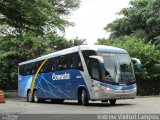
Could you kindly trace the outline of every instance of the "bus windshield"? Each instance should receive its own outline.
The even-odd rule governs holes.
[[[135,78],[133,68],[130,57],[128,54],[120,54],[106,53],[102,53],[102,54],[104,61],[104,68],[105,68],[102,77],[103,75],[103,80],[107,82],[115,83],[120,84],[127,84],[131,82],[134,82],[135,80]]]

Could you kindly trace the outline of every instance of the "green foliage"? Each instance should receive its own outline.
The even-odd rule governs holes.
[[[139,38],[141,38],[145,40],[146,42],[151,41],[151,42],[157,44],[155,45],[160,45],[159,35],[160,25],[160,0],[133,0],[130,2],[130,6],[131,7],[122,9],[119,14],[123,16],[124,17],[120,18],[109,24],[104,28],[105,30],[111,32],[110,38],[114,38],[126,35],[133,35]]]
[[[33,32],[39,35],[42,35],[49,31],[51,32],[55,32],[57,29],[65,31],[64,30],[66,26],[71,25],[71,23],[64,19],[64,16],[69,15],[71,11],[78,7],[79,5],[79,0],[0,0],[0,24],[6,26],[4,27],[0,26],[1,30],[1,34],[20,34],[25,31],[28,32],[28,31]],[[7,30],[9,29],[10,31]]]
[[[56,34],[49,33],[43,36],[38,36],[31,33],[26,33],[20,36],[11,37],[7,36],[3,37],[0,37],[0,69],[0,88],[7,89],[17,89],[17,85],[18,63],[38,57],[43,55],[49,53],[59,50],[71,47],[77,45],[83,44],[84,40],[77,39],[73,40],[70,40],[70,41],[66,39],[62,36],[59,36]]]
[[[65,27],[69,26],[74,24],[70,22],[65,19],[66,15],[67,16],[75,9],[79,7],[79,0],[0,0],[0,57],[0,88],[9,89],[17,89],[17,79],[18,63],[41,56],[48,53],[70,47],[76,45],[83,43],[81,40],[77,42],[77,40],[72,42],[68,40],[62,36],[56,35],[60,31],[65,31]]]
[[[122,17],[118,19],[107,25],[104,29],[107,31],[111,32],[110,39],[100,39],[98,40],[98,44],[102,44],[116,46],[128,50],[131,56],[139,58],[142,62],[143,69],[139,73],[135,68],[138,86],[141,90],[141,93],[145,93],[145,95],[154,94],[152,93],[159,94],[160,90],[158,86],[156,84],[160,83],[159,81],[160,79],[160,34],[159,36],[160,30],[160,0],[133,0],[131,1],[130,2],[130,6],[127,8],[123,8],[119,13]],[[153,91],[154,88],[154,93]],[[158,91],[157,93],[155,92]]]
[[[19,37],[4,37],[0,39],[0,55],[1,53],[0,60],[0,67],[2,68],[0,71],[0,84],[1,86],[3,81],[3,88],[6,89],[17,89],[17,77],[18,63],[24,61],[37,57],[45,53],[46,52],[48,52],[46,48],[47,48],[48,40],[44,39],[41,37],[36,37],[30,34],[26,34],[26,35]],[[47,40],[47,44],[46,42]]]
[[[131,56],[134,57],[139,58],[141,60],[143,68],[142,71],[137,71],[136,69],[136,78],[139,80],[159,80],[160,76],[160,60],[159,62],[160,54],[160,50],[157,49],[156,46],[150,43],[146,43],[141,39],[135,37],[125,36],[115,40],[111,39],[99,39],[97,44],[100,44],[113,46],[117,47],[122,48],[128,51]]]
[[[69,40],[70,47],[71,46],[83,45],[86,44],[86,39],[80,39],[77,37],[74,39]]]

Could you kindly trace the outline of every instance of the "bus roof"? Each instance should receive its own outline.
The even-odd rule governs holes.
[[[118,53],[129,53],[125,50],[120,48],[110,46],[100,45],[79,45],[81,46],[77,46],[69,48],[55,52],[39,57],[34,59],[19,63],[19,65],[22,65],[38,61],[44,60],[49,58],[56,57],[67,54],[77,52],[80,50],[92,50],[102,52]]]

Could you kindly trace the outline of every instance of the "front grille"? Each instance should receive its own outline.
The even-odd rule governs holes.
[[[118,93],[130,93],[134,92],[134,89],[129,89],[131,90],[114,90],[111,92]]]

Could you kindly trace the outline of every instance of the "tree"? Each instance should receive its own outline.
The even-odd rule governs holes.
[[[152,41],[150,42],[157,44],[155,45],[160,45],[160,34],[159,36],[160,30],[160,0],[132,0],[130,3],[130,7],[122,9],[119,13],[119,15],[122,15],[123,17],[118,19],[107,25],[106,26],[104,29],[107,31],[111,32],[110,38],[115,38],[126,35],[132,35],[143,39],[147,42]]]
[[[78,7],[79,5],[79,0],[32,0],[0,0],[0,16],[1,34],[20,34],[23,32],[27,31],[34,32],[37,34],[43,35],[44,34],[49,31],[50,32],[55,32],[57,29],[60,30],[64,31],[65,27],[69,25],[71,25],[71,23],[64,19],[64,16],[69,15],[71,11]]]
[[[86,43],[86,39],[80,39],[77,37],[74,39],[69,40],[70,47],[71,46],[72,46],[85,45]]]
[[[73,10],[79,7],[79,0],[22,0],[0,0],[0,55],[1,53],[0,60],[0,68],[1,66],[0,75],[0,88],[2,87],[6,89],[17,89],[17,77],[18,63],[41,56],[48,53],[58,50],[66,48],[71,46],[67,39],[57,34],[60,30],[64,32],[66,27],[73,24],[73,23],[66,20],[65,17],[69,15]]]
[[[6,36],[4,37],[0,37],[0,55],[1,53],[0,60],[0,67],[2,68],[0,71],[0,88],[2,84],[3,85],[3,89],[7,90],[12,89],[17,89],[17,79],[18,63],[24,61],[37,57],[47,52],[45,48],[47,47],[46,40],[41,37],[36,37],[31,34],[22,35],[24,36],[20,38],[16,36],[14,37],[10,37]]]
[[[43,36],[38,36],[32,33],[26,33],[21,36],[22,37],[17,36],[13,37],[14,36],[8,36],[0,37],[0,69],[0,88],[2,88],[6,90],[13,89],[17,89],[17,77],[18,71],[17,73],[18,67],[18,63],[32,59],[42,56],[42,55],[50,53],[55,51],[60,50],[74,46],[83,44],[84,41],[79,39],[72,40],[68,40],[62,36],[60,36],[56,34],[49,33]],[[73,42],[72,44],[70,43]]]
[[[17,77],[18,63],[38,57],[48,53],[67,48],[73,46],[82,44],[86,41],[77,38],[73,40],[68,40],[64,37],[57,34],[59,31],[64,31],[66,26],[74,24],[64,19],[68,15],[75,9],[79,6],[79,0],[45,0],[47,1],[39,0],[17,0],[13,1],[7,0],[0,0],[0,55],[1,53],[0,60],[0,67],[2,68],[0,71],[0,89],[2,86],[5,90],[8,89],[17,89]]]

